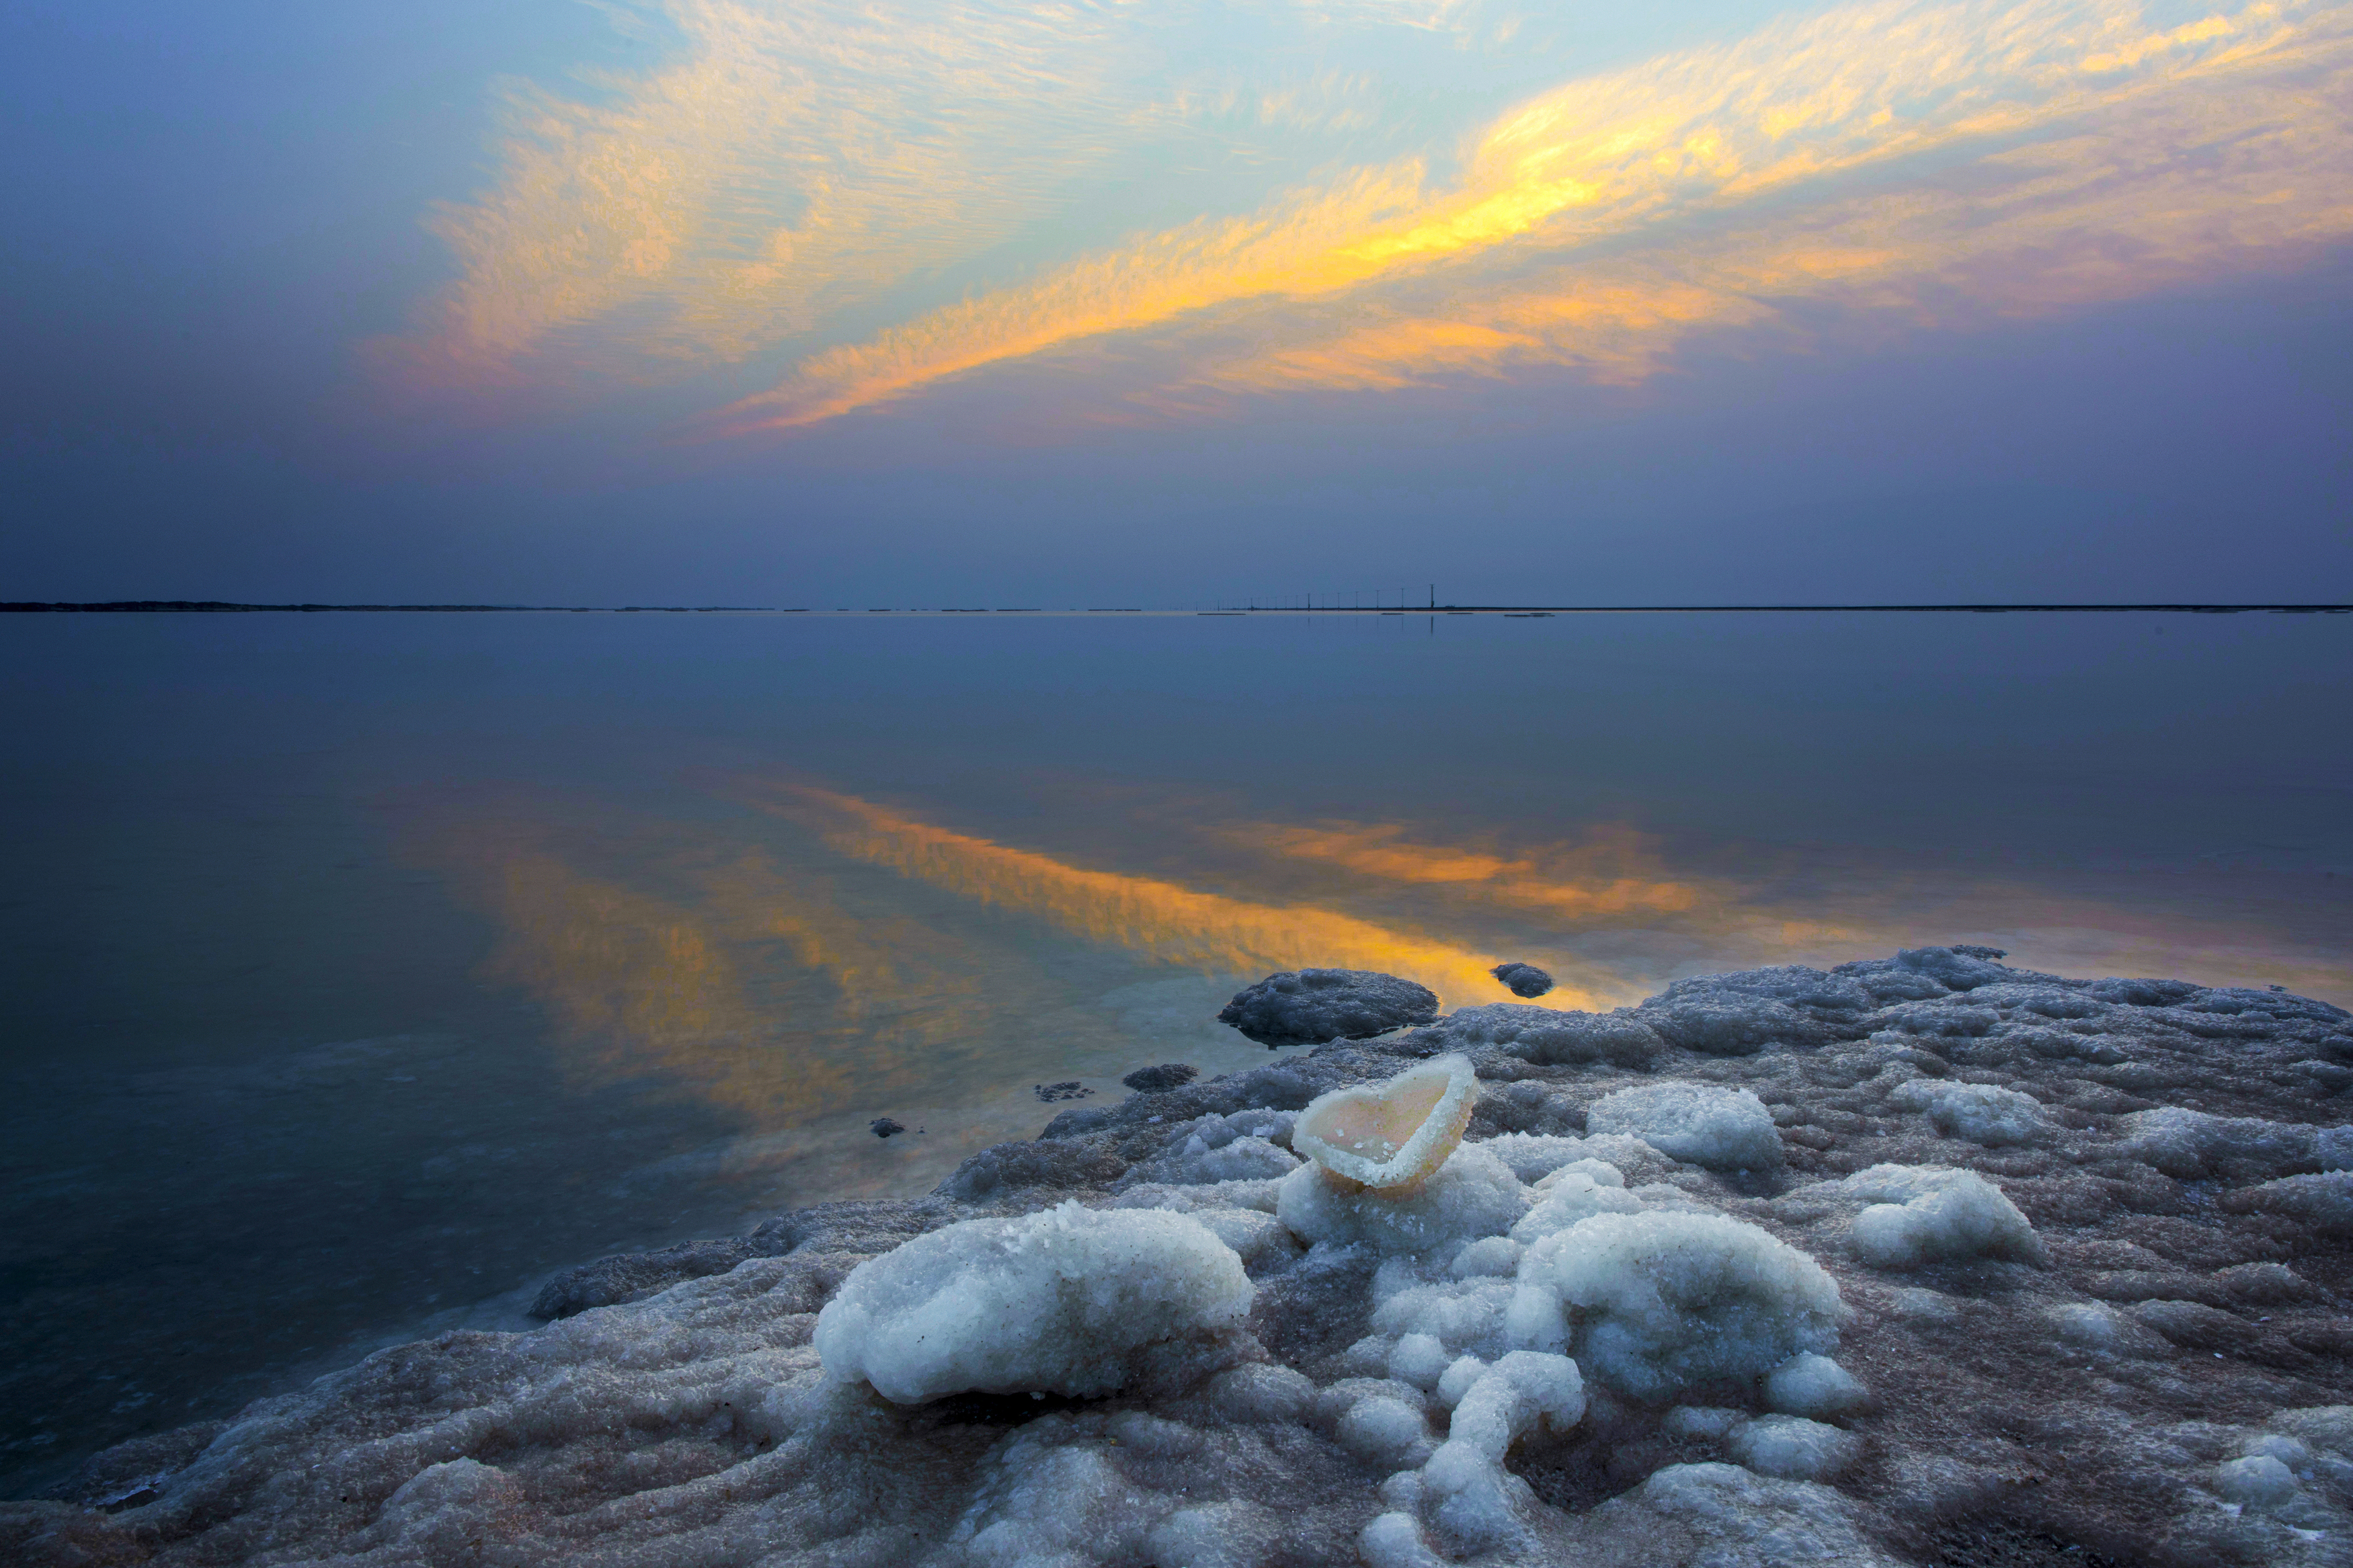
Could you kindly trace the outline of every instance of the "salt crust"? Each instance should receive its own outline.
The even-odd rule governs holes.
[[[2353,1020],[2305,998],[2150,980],[2072,982],[2001,966],[1977,950],[1925,949],[1821,972],[1791,967],[1683,983],[1628,1013],[1675,1084],[1755,1094],[1785,1168],[1713,1166],[1594,1121],[1611,1090],[1647,1087],[1629,1065],[1574,1050],[1553,1061],[1508,1019],[1337,1044],[1269,1068],[1057,1117],[1045,1140],[987,1151],[926,1199],[798,1210],[739,1240],[733,1273],[682,1255],[613,1260],[576,1314],[528,1335],[457,1334],[396,1350],[248,1411],[216,1436],[103,1458],[79,1496],[120,1496],[135,1479],[156,1499],[108,1515],[62,1502],[0,1505],[0,1557],[32,1563],[628,1564],[1160,1564],[1636,1562],[1711,1568],[1932,1561],[1917,1532],[1941,1518],[1997,1516],[2148,1565],[2341,1563],[2353,1533],[2353,1389],[2339,1309],[2353,1217],[2353,1142],[2330,1098],[2353,1086]],[[1443,1050],[1462,1050],[1482,1079],[1467,1142],[1409,1199],[1306,1188],[1287,1112]],[[1027,1394],[1118,1380],[1121,1393],[1067,1410]],[[901,1405],[868,1377],[900,1391],[1008,1388]]]

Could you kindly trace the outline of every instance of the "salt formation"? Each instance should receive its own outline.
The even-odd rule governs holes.
[[[1593,1131],[1622,1133],[1639,1138],[1672,1159],[1720,1171],[1765,1170],[1781,1163],[1781,1143],[1771,1113],[1752,1091],[1672,1081],[1620,1090],[1601,1100],[1588,1110],[1586,1122]]]
[[[0,1506],[0,1560],[34,1564],[644,1565],[1261,1565],[1614,1563],[1715,1568],[2100,1563],[2139,1568],[2353,1564],[2353,1016],[2307,998],[2160,979],[2072,980],[2006,966],[1995,949],[1959,947],[1688,980],[1618,1014],[1562,1014],[1503,1003],[1377,1037],[1339,1038],[1256,1070],[1061,1110],[1039,1139],[979,1152],[927,1196],[794,1210],[743,1236],[597,1260],[548,1280],[533,1333],[456,1333],[396,1348],[221,1423],[159,1434],[98,1457],[66,1498]]]
[[[1238,993],[1218,1016],[1219,1020],[1263,1043],[1319,1043],[1345,1037],[1370,1037],[1430,1021],[1438,1015],[1437,995],[1413,981],[1372,972],[1318,968],[1274,973]]]
[[[1320,1097],[1301,1113],[1293,1129],[1293,1147],[1335,1177],[1340,1191],[1369,1186],[1387,1197],[1409,1194],[1442,1165],[1461,1141],[1469,1121],[1477,1088],[1476,1074],[1468,1058],[1454,1054],[1405,1071],[1375,1089],[1343,1089]]]
[[[1218,1358],[1247,1313],[1254,1293],[1238,1254],[1211,1230],[1186,1215],[1155,1211],[1091,1211],[1073,1202],[1024,1218],[972,1220],[944,1226],[856,1268],[818,1317],[812,1340],[829,1376],[865,1380],[887,1399],[911,1405],[955,1393],[1101,1394],[1155,1382],[1190,1381]]]

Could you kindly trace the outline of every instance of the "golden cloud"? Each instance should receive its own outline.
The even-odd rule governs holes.
[[[1177,374],[1175,384],[1243,389],[1396,386],[1435,374],[1535,363],[1583,365],[1603,379],[1638,379],[1694,326],[1757,321],[1801,292],[1915,305],[1935,288],[1996,310],[2082,304],[2279,258],[2346,234],[2348,58],[2353,58],[2353,8],[2251,4],[2165,30],[2126,0],[1979,0],[1954,5],[1885,0],[1775,25],[1745,40],[1569,84],[1502,117],[1475,141],[1455,183],[1434,188],[1420,160],[1357,170],[1245,217],[1201,220],[1131,242],[807,358],[775,389],[728,406],[710,425],[723,435],[794,428],[885,403],[963,373],[1115,334],[1218,335],[1239,309],[1271,352]],[[2068,253],[2020,286],[1983,268],[2050,246]],[[1358,319],[1333,335],[1320,312],[1279,308],[1326,299]]]
[[[507,97],[498,184],[472,202],[441,208],[431,224],[459,268],[417,336],[373,344],[378,361],[417,384],[455,385],[518,380],[533,355],[554,355],[565,374],[590,368],[653,380],[741,361],[923,273],[1002,241],[1120,138],[1128,108],[1102,79],[1122,51],[1109,15],[1081,8],[1041,9],[958,0],[944,4],[668,0],[661,10],[677,35],[672,62],[583,102],[518,86]]]

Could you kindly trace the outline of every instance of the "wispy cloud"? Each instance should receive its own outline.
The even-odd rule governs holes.
[[[1447,372],[1571,363],[1619,380],[1640,376],[1694,325],[1754,321],[1797,294],[1831,292],[1919,307],[1932,288],[2000,310],[2100,300],[2263,261],[2346,235],[2353,8],[2306,4],[2238,5],[2168,27],[2126,0],[1979,0],[1957,5],[1888,0],[1778,24],[1746,39],[1568,84],[1502,116],[1473,140],[1454,178],[1440,181],[1423,158],[1356,168],[1242,216],[1205,218],[1135,239],[807,358],[771,391],[730,405],[711,423],[722,434],[794,428],[888,402],[970,371],[1120,334],[1201,335],[1206,362],[1174,374],[1176,388],[1386,387]],[[1237,310],[1265,352],[1216,361]],[[2007,268],[2034,251],[2022,285]]]
[[[1177,404],[1192,394],[1399,388],[1465,374],[1500,375],[1534,366],[1574,366],[1597,382],[1637,382],[1700,330],[1770,323],[1795,331],[1785,307],[1800,300],[1832,300],[1879,329],[1966,325],[1992,318],[2036,315],[2193,285],[2227,273],[2296,264],[2353,235],[2353,50],[2305,74],[2199,94],[2154,95],[2082,120],[2067,136],[2006,147],[1946,171],[1937,186],[1842,198],[1688,238],[1684,244],[1549,266],[1507,281],[1368,303],[1350,321],[1277,323],[1241,354],[1198,354],[1162,397]]]
[[[676,37],[670,62],[637,79],[608,81],[586,102],[518,85],[510,93],[496,187],[434,219],[459,269],[417,338],[377,345],[409,377],[461,384],[517,378],[535,354],[641,376],[731,364],[902,282],[1003,240],[1118,140],[1134,106],[1109,84],[1121,57],[1116,8],[1080,4],[1038,7],[956,0],[944,4],[670,0],[661,12]]]

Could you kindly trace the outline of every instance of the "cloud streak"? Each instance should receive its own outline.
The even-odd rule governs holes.
[[[900,399],[955,376],[1051,352],[1141,333],[1180,360],[1168,391],[1391,387],[1452,372],[1571,364],[1604,379],[1638,380],[1694,327],[1762,321],[1787,299],[1828,295],[1920,308],[1932,289],[1993,310],[2077,305],[2271,261],[2343,237],[2353,144],[2346,118],[2353,10],[2316,5],[2243,5],[2166,28],[2122,0],[1934,5],[1892,0],[1784,22],[1744,40],[1566,85],[1498,118],[1472,142],[1454,180],[1439,182],[1423,158],[1358,168],[1240,217],[1203,219],[1128,242],[807,358],[771,391],[732,404],[709,424],[723,436],[795,429]],[[1239,334],[1272,348],[1219,363],[1218,346]],[[2031,251],[2024,281],[1996,273]]]

